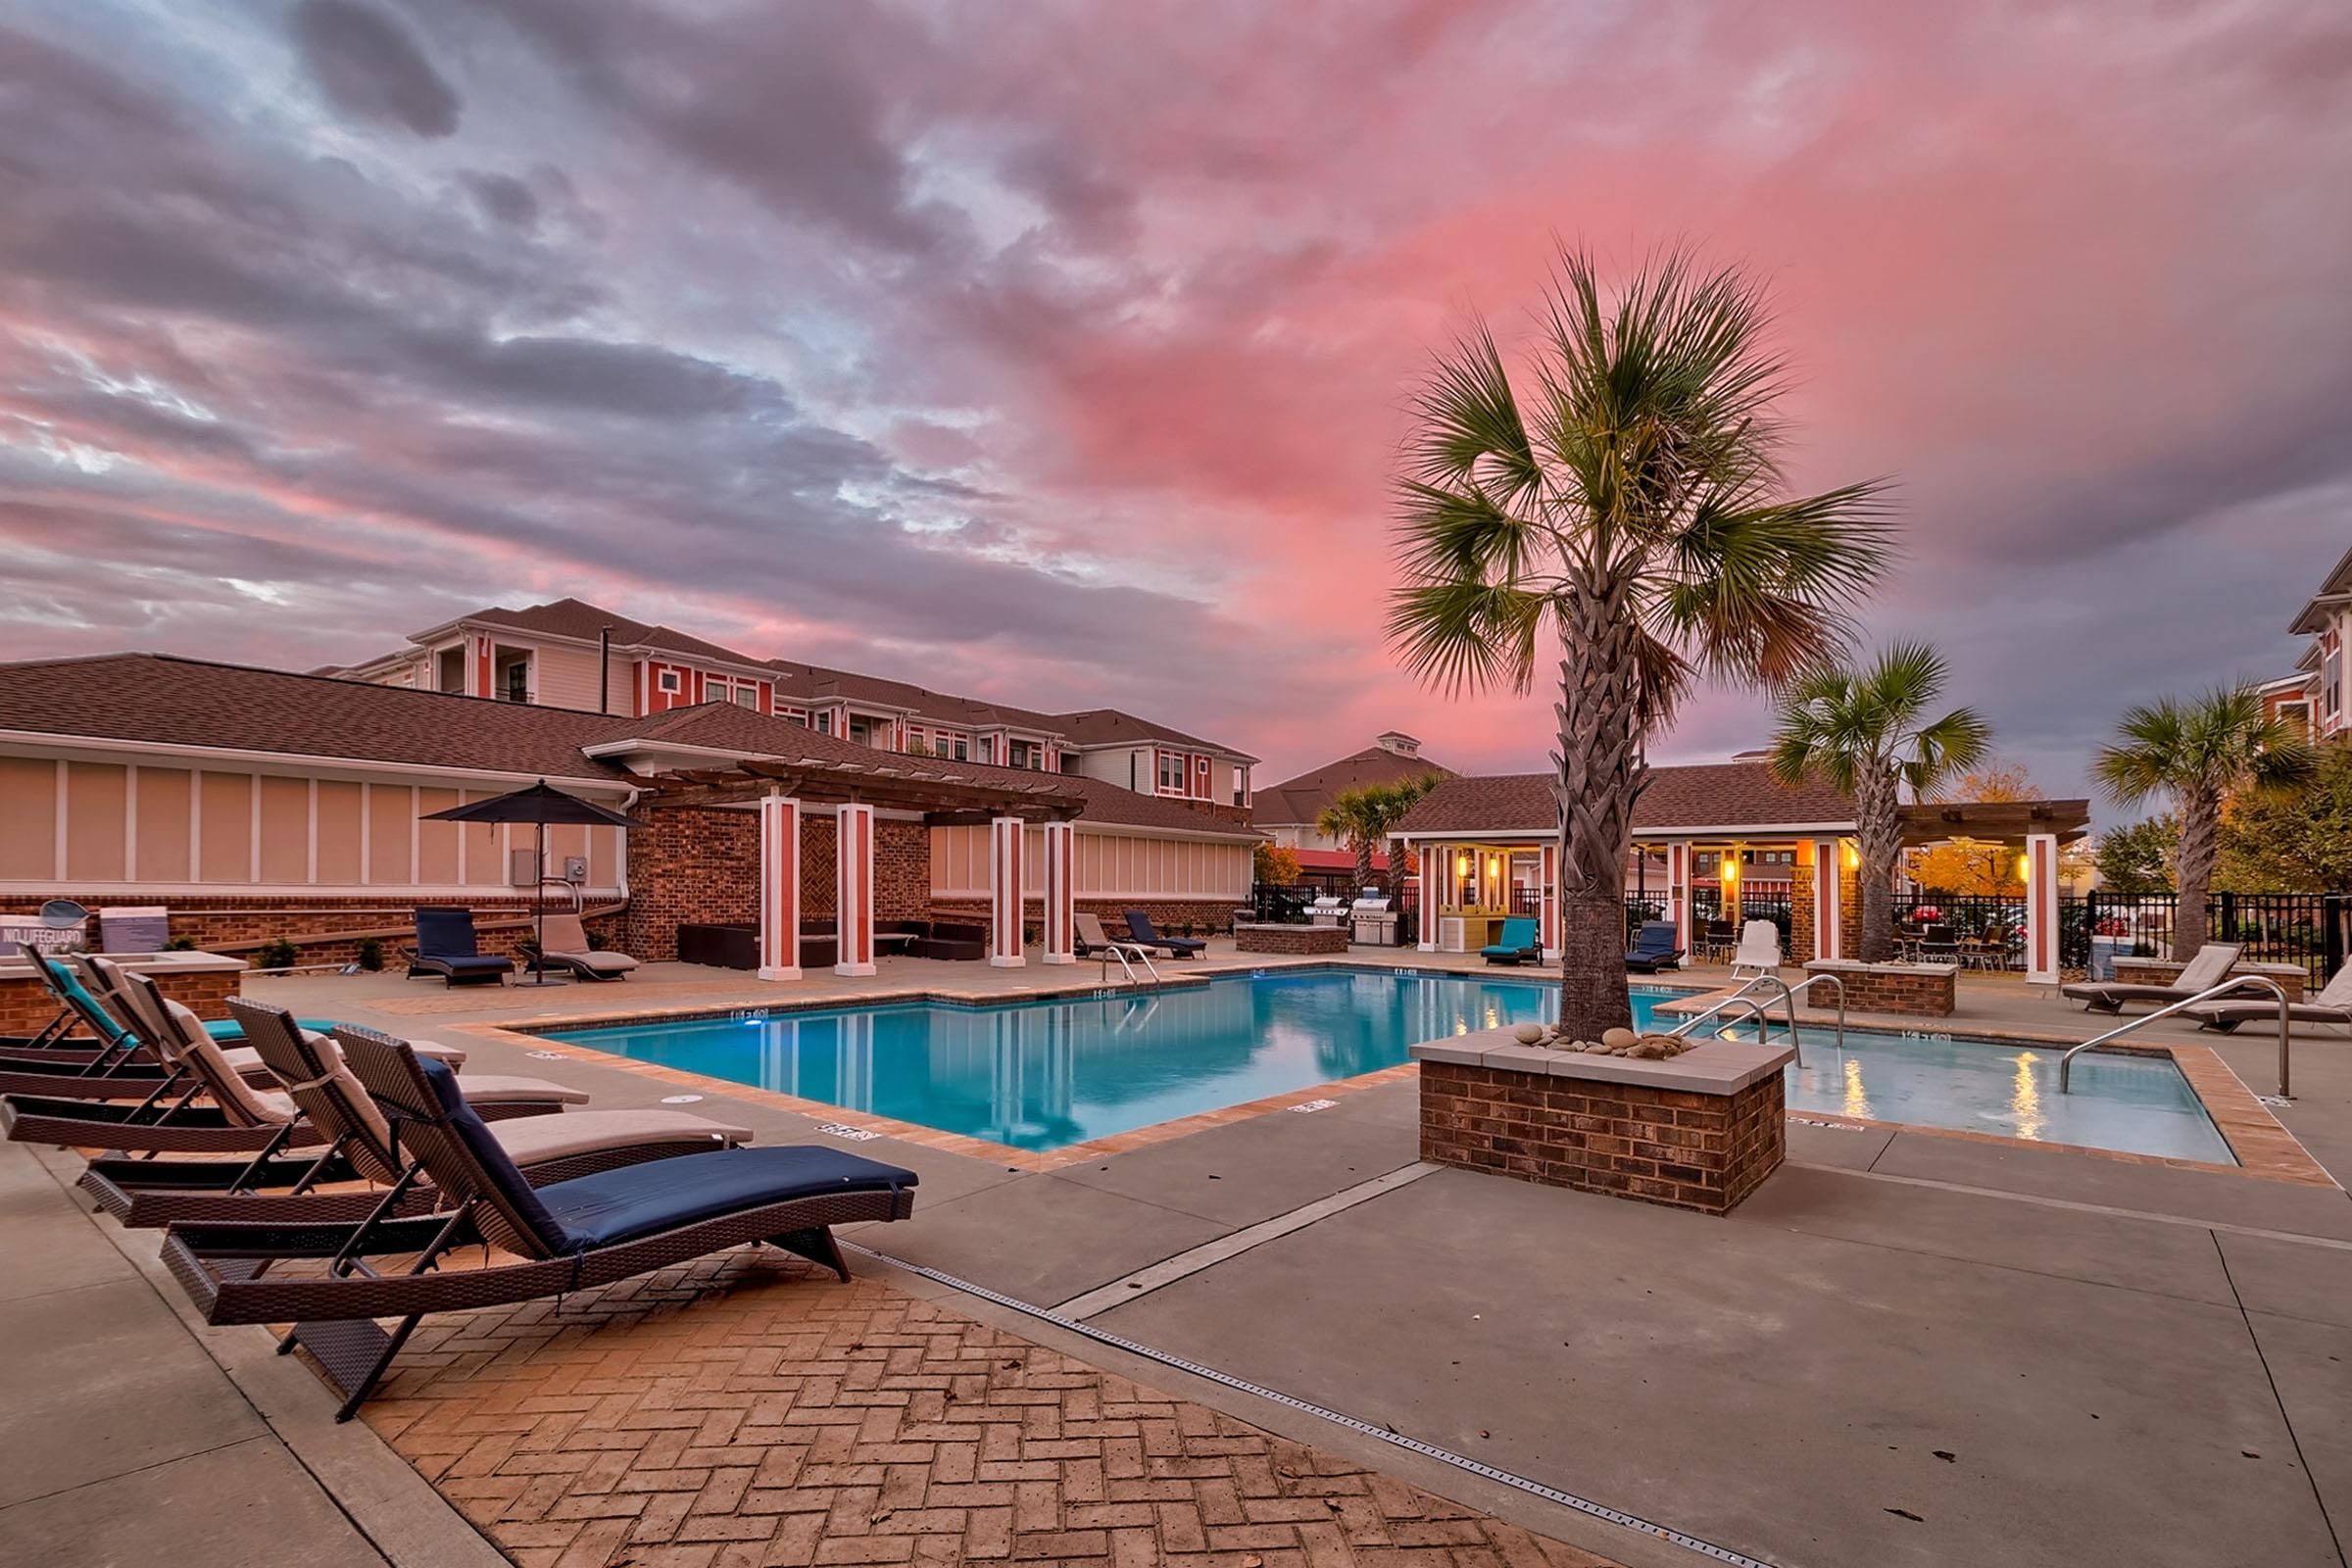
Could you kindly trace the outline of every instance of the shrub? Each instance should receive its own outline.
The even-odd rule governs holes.
[[[356,945],[356,961],[361,970],[370,972],[381,971],[384,961],[384,951],[380,940],[373,937],[361,938]]]
[[[301,961],[300,950],[288,939],[281,936],[264,943],[254,951],[252,961],[255,968],[265,970],[292,968]]]
[[[172,952],[196,951],[197,945],[195,937],[185,934],[171,936],[164,945],[164,951]]]

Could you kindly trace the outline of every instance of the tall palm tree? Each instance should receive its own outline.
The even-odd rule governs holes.
[[[2186,702],[2170,698],[2128,710],[2117,725],[2118,740],[2100,748],[2093,772],[2119,806],[2138,806],[2160,795],[2170,798],[2181,832],[2175,864],[2178,893],[2174,930],[2174,957],[2185,962],[2208,937],[2207,894],[2219,848],[2218,834],[2223,807],[2233,794],[2302,782],[2312,774],[2317,757],[2298,727],[2266,715],[2259,696],[2251,690],[2222,688]]]
[[[1381,809],[1374,786],[1362,786],[1339,791],[1330,804],[1317,811],[1316,830],[1348,846],[1355,858],[1355,885],[1359,890],[1371,883],[1376,847],[1386,839]]]
[[[1785,495],[1774,408],[1785,382],[1761,287],[1732,268],[1710,269],[1678,249],[1644,264],[1606,300],[1591,256],[1563,251],[1522,389],[1482,322],[1441,356],[1414,400],[1415,422],[1401,474],[1400,573],[1388,630],[1406,667],[1444,689],[1532,688],[1547,628],[1557,649],[1553,786],[1559,816],[1563,1030],[1581,1039],[1631,1021],[1623,953],[1622,886],[1634,801],[1646,781],[1645,743],[1702,677],[1777,688],[1844,645],[1846,606],[1882,575],[1892,549],[1876,483],[1855,483],[1803,498]]]
[[[1856,806],[1860,859],[1861,922],[1860,958],[1880,963],[1893,956],[1892,878],[1901,851],[1901,790],[1907,784],[1918,801],[1984,759],[1991,729],[1980,715],[1964,707],[1928,719],[1945,685],[1948,666],[1925,644],[1896,644],[1864,669],[1824,666],[1799,679],[1788,692],[1778,729],[1771,743],[1770,766],[1777,779],[1791,785],[1815,777],[1853,797]]]

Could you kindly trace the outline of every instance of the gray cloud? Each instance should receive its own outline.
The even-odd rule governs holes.
[[[423,138],[448,137],[458,129],[462,100],[404,27],[374,9],[352,0],[302,0],[290,17],[297,49],[320,94],[342,114],[366,123],[402,127]]]

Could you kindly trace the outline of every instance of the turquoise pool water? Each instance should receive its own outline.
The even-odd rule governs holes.
[[[1296,970],[1230,977],[1155,995],[1050,1000],[979,1007],[924,1003],[765,1013],[556,1032],[553,1037],[651,1062],[1018,1148],[1046,1151],[1396,1065],[1416,1042],[1557,1015],[1557,990],[1535,980],[1432,973]],[[2093,1054],[2078,1059],[2075,1095],[2056,1095],[2054,1051],[1855,1033],[1837,1051],[1827,1030],[1808,1030],[1804,1069],[1789,1069],[1787,1101],[1792,1110],[1978,1130],[2013,1137],[2233,1163],[2185,1081],[2169,1060]],[[1638,1028],[1673,991],[1635,992]]]

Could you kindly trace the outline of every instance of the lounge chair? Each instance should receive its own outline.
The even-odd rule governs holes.
[[[416,945],[402,950],[411,979],[420,974],[443,977],[448,984],[503,983],[515,967],[512,959],[480,954],[470,908],[438,906],[415,909]]]
[[[1200,956],[1205,949],[1206,943],[1196,939],[1163,937],[1157,934],[1147,911],[1140,909],[1127,909],[1124,914],[1131,938],[1136,944],[1149,948],[1164,949],[1172,957],[1192,957]]]
[[[0,1096],[0,1123],[10,1141],[135,1152],[252,1153],[267,1156],[285,1150],[332,1143],[331,1132],[312,1125],[283,1092],[257,1088],[229,1065],[223,1048],[207,1036],[190,1008],[165,998],[148,975],[128,974],[129,994],[139,999],[138,1021],[157,1041],[169,1063],[186,1071],[187,1091],[172,1099],[138,1104],[24,1096]],[[544,1115],[589,1100],[587,1094],[538,1079],[477,1076],[465,1079],[462,1092],[481,1116],[493,1118]]]
[[[1481,953],[1487,962],[1516,965],[1525,960],[1541,960],[1542,954],[1538,932],[1538,922],[1533,917],[1509,917],[1504,919],[1495,942],[1482,948]]]
[[[1075,915],[1075,954],[1082,958],[1100,952],[1116,952],[1132,956],[1148,956],[1147,949],[1135,942],[1114,940],[1104,932],[1099,915],[1089,911],[1078,911]]]
[[[2225,998],[2184,1010],[2180,1016],[2197,1019],[2205,1030],[2229,1033],[2247,1023],[2260,1025],[2278,1018],[2278,1001],[2266,991],[2249,987],[2243,999]],[[2352,1028],[2352,961],[2341,966],[2321,991],[2287,1006],[2290,1023],[2306,1023]]]
[[[593,949],[578,915],[572,912],[544,915],[540,935],[545,940],[540,960],[547,966],[566,970],[585,980],[620,980],[639,965],[637,957],[613,951]]]
[[[1731,966],[1732,979],[1758,978],[1777,973],[1783,958],[1779,930],[1775,922],[1760,919],[1744,921],[1738,948],[1734,955]],[[1743,977],[1742,970],[1751,971]]]
[[[2086,1010],[2118,1014],[2127,1003],[2140,1002],[2159,1006],[2188,1000],[2225,980],[2243,949],[2241,944],[2210,943],[2203,945],[2181,970],[2173,984],[2168,986],[2107,982],[2081,982],[2062,985],[2061,996],[2084,1002]]]
[[[912,1212],[915,1173],[834,1149],[795,1146],[729,1150],[657,1160],[534,1189],[459,1092],[456,1075],[376,1031],[344,1027],[334,1037],[393,1126],[398,1147],[414,1156],[402,1184],[430,1179],[446,1208],[427,1217],[397,1214],[397,1185],[378,1213],[355,1225],[287,1226],[259,1223],[173,1226],[166,1238],[164,1261],[211,1325],[293,1322],[281,1348],[307,1348],[343,1401],[336,1418],[348,1420],[370,1394],[418,1321],[429,1313],[538,1299],[601,1286],[738,1246],[765,1242],[828,1266],[846,1282],[849,1270],[830,1233],[833,1225],[906,1218]],[[455,1250],[475,1245],[501,1249],[516,1260],[474,1268],[441,1267]],[[256,1265],[285,1259],[321,1259],[327,1275],[260,1274]],[[388,1335],[374,1320],[399,1319]]]
[[[136,1227],[190,1221],[264,1220],[280,1223],[356,1222],[368,1217],[384,1196],[377,1190],[318,1191],[341,1183],[395,1184],[408,1159],[396,1150],[390,1126],[332,1040],[303,1029],[286,1010],[241,999],[229,1002],[269,1067],[311,1125],[331,1136],[324,1152],[303,1158],[210,1162],[103,1158],[91,1161],[77,1184],[124,1225]],[[579,1111],[491,1122],[490,1134],[533,1185],[544,1185],[649,1160],[752,1143],[753,1131],[681,1111],[658,1108]],[[422,1213],[438,1206],[433,1191],[413,1187],[404,1207]]]
[[[1672,921],[1650,921],[1642,924],[1638,934],[1636,945],[1624,954],[1624,962],[1630,971],[1651,973],[1678,966],[1686,952],[1677,944],[1678,928]]]

